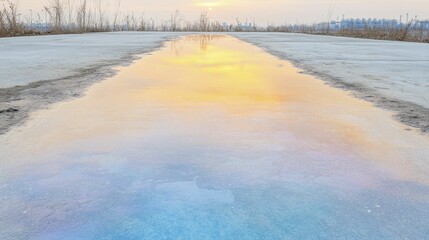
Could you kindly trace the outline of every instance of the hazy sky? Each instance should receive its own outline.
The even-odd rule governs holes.
[[[144,12],[146,16],[150,16],[160,20],[167,19],[171,12],[178,9],[185,18],[191,20],[197,18],[198,14],[203,11],[208,11],[210,18],[227,22],[233,22],[237,17],[243,21],[253,19],[257,22],[263,24],[268,22],[277,23],[306,23],[326,21],[332,10],[332,19],[336,19],[337,16],[341,18],[344,13],[346,18],[352,17],[367,18],[399,18],[399,15],[409,13],[411,18],[417,15],[419,19],[429,19],[429,0],[316,0],[121,0],[121,12],[129,12],[133,11],[137,14]],[[36,11],[40,10],[50,0],[19,0],[21,11],[28,11],[30,8]],[[120,0],[100,0],[109,4],[112,8]],[[69,0],[72,1],[82,1],[80,0]]]

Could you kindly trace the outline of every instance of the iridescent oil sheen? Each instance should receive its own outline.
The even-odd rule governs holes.
[[[168,42],[164,48],[140,59],[130,66],[118,67],[118,75],[90,87],[84,97],[53,105],[50,109],[35,112],[26,124],[0,137],[0,239],[6,239],[297,239],[425,239],[429,234],[429,143],[428,138],[413,131],[407,131],[387,113],[351,96],[347,92],[327,86],[321,81],[247,43],[223,35],[197,35]]]

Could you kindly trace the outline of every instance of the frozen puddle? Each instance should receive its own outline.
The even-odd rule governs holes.
[[[345,92],[329,87],[311,76],[300,74],[299,70],[251,45],[231,37],[210,35],[187,37],[167,43],[165,48],[141,59],[131,66],[121,67],[118,75],[89,88],[85,97],[57,104],[50,109],[36,112],[25,125],[0,136],[0,239],[304,239],[424,239],[428,236],[429,200],[429,140],[414,131],[407,131],[386,112],[373,107],[368,103],[351,97]]]

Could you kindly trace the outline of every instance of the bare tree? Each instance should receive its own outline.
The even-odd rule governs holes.
[[[119,0],[117,3],[113,16],[113,26],[112,30],[114,31],[118,30],[117,22],[119,17],[120,9],[121,5],[121,1]]]
[[[81,32],[82,32],[86,31],[87,27],[86,25],[87,17],[87,0],[83,0],[78,7],[77,12],[76,18],[78,30]]]
[[[170,20],[170,31],[178,31],[181,26],[181,16],[179,10],[175,10],[171,15]]]
[[[209,25],[209,20],[207,12],[202,12],[200,15],[199,22],[199,26],[198,30],[201,31],[208,31]]]

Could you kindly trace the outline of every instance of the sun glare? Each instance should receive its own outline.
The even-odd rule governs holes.
[[[196,5],[200,7],[207,7],[213,9],[211,8],[223,6],[225,5],[225,2],[219,1],[205,1],[201,2],[198,2]]]

